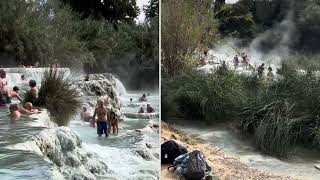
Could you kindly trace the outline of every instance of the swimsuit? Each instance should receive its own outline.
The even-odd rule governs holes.
[[[111,126],[115,126],[117,123],[117,119],[115,119],[111,121]]]
[[[102,135],[104,133],[107,137],[108,135],[108,123],[105,121],[99,121],[98,119],[97,124],[97,133],[98,135]]]

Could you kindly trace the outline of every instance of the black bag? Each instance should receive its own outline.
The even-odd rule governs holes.
[[[191,153],[190,154],[187,164],[186,172],[184,175],[184,177],[188,180],[199,180],[203,179],[206,175],[208,175],[211,170],[206,161],[206,159],[205,155],[201,152],[197,150],[196,150]]]
[[[168,140],[170,141],[167,141],[161,145],[161,163],[164,164],[172,164],[174,162],[175,158],[182,154],[184,154],[188,152],[185,147],[182,146],[178,144],[174,141],[172,140]]]

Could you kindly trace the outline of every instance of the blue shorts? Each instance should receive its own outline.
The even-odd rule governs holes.
[[[108,126],[107,122],[103,121],[97,121],[97,134],[100,135],[105,134],[107,137],[108,133]]]

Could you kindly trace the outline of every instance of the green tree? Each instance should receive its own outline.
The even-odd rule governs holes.
[[[136,0],[81,0],[83,1],[75,0],[61,0],[65,3],[71,6],[75,11],[79,12],[82,16],[82,18],[87,18],[91,16],[100,19],[100,18],[104,18],[112,22],[124,21],[125,22],[133,22],[134,18],[138,17],[139,9],[136,4]]]

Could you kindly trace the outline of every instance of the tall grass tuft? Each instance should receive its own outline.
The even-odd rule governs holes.
[[[54,68],[50,68],[50,70],[46,71],[42,80],[41,85],[36,102],[36,105],[41,106],[45,106],[49,111],[54,118],[54,121],[60,126],[67,126],[71,118],[79,109],[81,105],[81,99],[75,86],[73,86],[74,83],[70,75],[67,75],[65,71]]]

